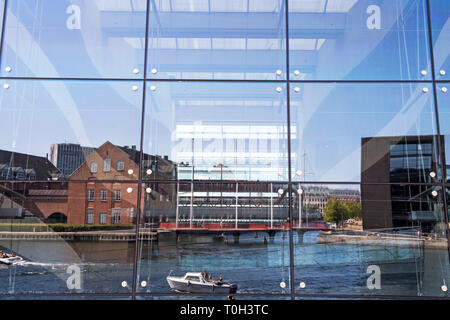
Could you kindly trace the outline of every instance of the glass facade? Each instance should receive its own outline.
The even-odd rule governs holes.
[[[170,299],[226,300],[229,294],[244,299],[318,299],[450,298],[449,211],[450,167],[447,163],[450,139],[449,56],[450,6],[447,0],[99,0],[0,0],[0,255],[0,297],[7,299],[26,297],[36,299],[58,298],[159,300]]]

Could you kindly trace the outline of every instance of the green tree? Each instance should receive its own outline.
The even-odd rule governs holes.
[[[341,221],[345,220],[347,212],[347,211],[342,202],[337,199],[337,198],[334,197],[328,201],[324,209],[324,220],[327,222],[339,223]]]
[[[342,203],[346,211],[346,219],[355,218],[360,218],[362,214],[362,212],[361,203],[359,202],[348,200]]]

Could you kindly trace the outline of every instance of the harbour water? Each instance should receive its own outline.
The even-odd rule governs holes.
[[[294,232],[294,278],[295,292],[301,294],[340,294],[406,296],[448,296],[447,292],[441,290],[442,284],[449,282],[448,254],[446,250],[384,246],[363,246],[344,244],[316,244],[316,233],[310,232],[300,236]],[[171,293],[165,277],[170,273],[181,276],[186,273],[207,271],[216,279],[220,276],[238,285],[238,293],[248,293],[261,294],[290,292],[290,255],[288,234],[279,232],[265,244],[262,239],[265,234],[243,233],[236,244],[231,236],[185,235],[179,238],[178,242],[171,239],[141,242],[138,263],[137,293]],[[128,293],[131,289],[133,272],[134,242],[81,242],[71,243],[63,241],[18,241],[0,242],[4,248],[11,248],[28,261],[11,266],[0,265],[0,294],[39,293]],[[370,288],[371,270],[368,266],[378,266],[381,274],[380,288]]]

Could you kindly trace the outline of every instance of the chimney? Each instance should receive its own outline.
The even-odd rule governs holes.
[[[136,150],[136,145],[132,145],[132,150],[136,151],[134,150]]]
[[[164,160],[167,160],[168,162],[168,155],[164,155]]]

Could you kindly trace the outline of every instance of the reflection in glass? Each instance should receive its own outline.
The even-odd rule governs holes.
[[[409,296],[448,296],[448,292],[443,289],[450,279],[448,253],[441,188],[436,186],[404,185],[328,185],[317,185],[299,184],[293,188],[294,206],[294,219],[301,214],[302,224],[294,223],[294,245],[295,289],[297,294],[335,294]]]
[[[205,293],[228,294],[236,293],[216,283],[221,275],[225,284],[235,285],[238,293],[289,293],[289,246],[288,191],[287,185],[271,183],[251,184],[241,182],[231,183],[158,183],[146,183],[145,207],[144,212],[145,228],[141,229],[138,288],[140,292],[166,293],[175,290],[186,294]],[[144,238],[145,234],[157,231],[157,241]]]
[[[292,163],[293,179],[297,181],[360,181],[365,183],[374,182],[432,182],[440,178],[438,144],[433,98],[430,85],[417,83],[409,84],[376,83],[340,84],[327,84],[295,83],[291,95],[291,143],[293,152]]]
[[[1,259],[0,274],[0,293],[73,293],[110,292],[125,293],[131,291],[133,269],[136,214],[138,205],[137,184],[121,182],[98,183],[94,182],[76,182],[70,180],[62,182],[57,181],[24,183],[19,181],[1,183],[0,231],[0,249],[7,254],[15,253],[17,260]],[[122,193],[122,199],[118,201],[111,201],[112,192],[117,190]],[[106,194],[107,202],[99,197],[103,190]],[[92,198],[88,199],[90,193]]]
[[[174,1],[152,1],[150,8],[149,24],[149,46],[148,57],[149,61],[147,74],[152,78],[187,79],[225,79],[246,80],[250,79],[267,80],[279,80],[286,79],[285,24],[285,0],[253,0],[211,1],[195,0],[189,1],[178,0]]]
[[[146,0],[118,1],[100,1],[64,0],[55,2],[51,0],[20,0],[8,2],[2,57],[1,76],[62,77],[107,78],[142,78],[144,61],[145,19]]]
[[[148,91],[145,120],[144,137],[144,167],[149,168],[143,172],[145,180],[169,179],[194,180],[231,180],[274,181],[287,180],[287,160],[286,86],[278,83],[198,82],[152,82]]]
[[[425,80],[431,79],[430,74],[431,69],[429,55],[426,23],[426,7],[423,0],[395,0],[386,2],[381,0],[355,0],[347,1],[335,0],[331,1],[319,0],[289,0],[289,32],[290,76],[292,80]]]
[[[51,81],[21,80],[5,81],[10,87],[0,92],[0,111],[2,115],[0,122],[2,133],[0,140],[0,180],[49,180],[75,178],[77,169],[90,172],[89,179],[97,179],[101,176],[106,179],[120,179],[133,177],[137,180],[139,169],[139,151],[136,147],[139,143],[141,110],[140,103],[142,95],[133,91],[129,82]],[[105,173],[105,161],[111,151],[117,159],[111,162],[109,171]],[[126,161],[125,170],[117,170],[116,161]],[[13,172],[20,167],[25,172]],[[127,170],[134,168],[131,175]],[[79,167],[85,162],[84,168]]]
[[[450,47],[447,40],[450,35],[450,3],[445,0],[435,0],[430,2],[430,8],[433,48],[436,76],[436,80],[448,80],[450,71]]]

